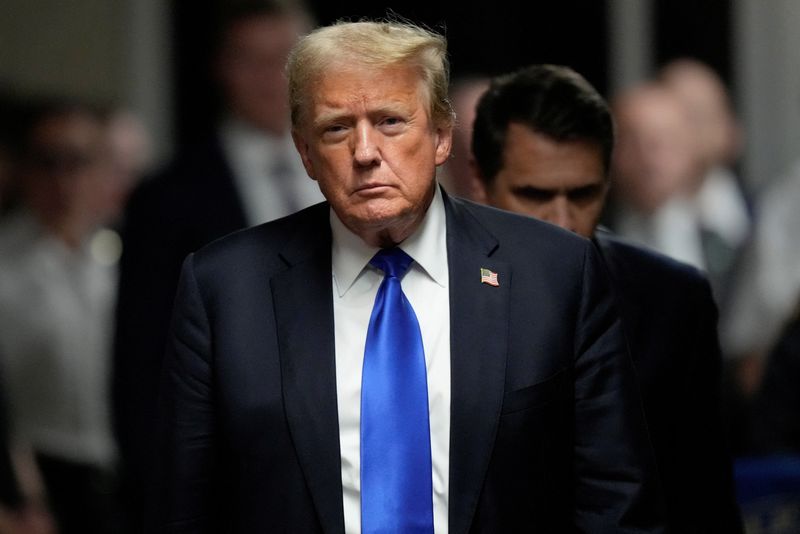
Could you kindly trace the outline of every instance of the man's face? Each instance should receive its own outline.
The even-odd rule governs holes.
[[[109,186],[109,168],[105,129],[97,119],[78,113],[71,113],[43,120],[32,132],[32,146],[27,171],[23,178],[28,201],[40,217],[55,224],[80,220],[86,222],[80,226],[89,226],[101,222],[106,211],[106,192]]]
[[[628,204],[641,213],[653,213],[672,197],[697,186],[703,175],[699,159],[697,132],[692,128],[685,108],[675,96],[664,90],[645,88],[619,100],[614,111],[617,124],[617,143],[614,151],[612,168],[616,193]]]
[[[543,219],[586,237],[591,237],[601,214],[607,191],[602,155],[600,147],[584,141],[569,141],[559,142],[540,134],[521,124],[510,123],[503,153],[503,165],[491,184],[485,187],[486,201],[493,206]]]
[[[249,18],[235,23],[228,31],[218,66],[219,75],[226,94],[231,112],[238,117],[266,131],[280,135],[287,131],[289,126],[288,103],[288,90],[284,74],[284,66],[290,50],[302,32],[302,21],[292,16],[265,16]]]
[[[417,71],[411,68],[400,66],[379,69],[342,63],[328,68],[308,90],[311,97],[294,132],[295,143],[309,176],[318,181],[321,190],[342,222],[368,243],[378,246],[400,242],[411,234],[421,220],[434,194],[436,166],[442,164],[449,155],[451,140],[451,127],[436,127],[429,118],[426,94]]]

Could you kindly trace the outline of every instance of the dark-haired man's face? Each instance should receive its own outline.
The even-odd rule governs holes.
[[[484,182],[485,201],[489,204],[502,209],[532,216],[555,224],[586,237],[591,237],[600,217],[608,188],[604,170],[601,148],[597,145],[583,141],[569,141],[559,142],[540,134],[521,124],[511,123],[509,127],[503,152],[502,167],[489,186]]]

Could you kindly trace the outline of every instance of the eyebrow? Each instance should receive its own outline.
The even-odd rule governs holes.
[[[332,106],[324,106],[333,108],[329,111],[322,111],[313,121],[313,126],[316,127],[344,120],[350,119],[352,115],[349,111],[339,109]],[[368,115],[384,115],[388,114],[393,115],[397,114],[404,115],[411,115],[413,114],[404,103],[399,102],[395,104],[388,103],[378,108],[369,111]]]
[[[560,187],[549,188],[536,186],[527,184],[511,186],[512,191],[519,192],[533,192],[541,194],[550,194],[555,195],[563,192],[568,195],[576,193],[591,192],[601,189],[604,184],[600,183],[594,183],[586,185],[564,189]]]

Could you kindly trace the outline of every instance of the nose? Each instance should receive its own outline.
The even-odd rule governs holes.
[[[553,199],[550,214],[549,221],[563,228],[574,232],[575,230],[574,220],[569,202],[565,195],[558,195]]]
[[[372,125],[361,121],[356,127],[356,135],[354,151],[354,159],[357,165],[366,167],[378,164],[381,162],[380,150],[377,141],[377,133]]]

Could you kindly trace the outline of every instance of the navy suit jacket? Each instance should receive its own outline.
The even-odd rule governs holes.
[[[721,355],[717,335],[717,311],[708,280],[696,269],[655,252],[630,244],[604,231],[597,231],[595,237],[608,270],[639,379],[647,420],[666,497],[668,523],[672,532],[687,533],[723,532],[733,534],[743,531],[735,496],[731,460],[723,429],[720,403]]]
[[[546,223],[445,197],[451,316],[451,432],[448,529],[454,534],[509,532],[660,532],[661,498],[632,368],[604,273],[592,243]],[[160,409],[161,462],[156,475],[161,490],[152,500],[150,530],[158,532],[324,532],[344,533],[335,367],[329,205],[324,202],[286,218],[225,237],[189,257],[184,264],[167,353]],[[498,272],[499,288],[480,283],[480,268]]]

